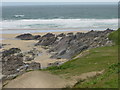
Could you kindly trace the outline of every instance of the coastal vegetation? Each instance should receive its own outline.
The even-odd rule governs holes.
[[[59,75],[63,77],[68,78],[68,79],[80,74],[95,71],[99,71],[104,70],[103,74],[101,75],[96,76],[88,79],[84,81],[78,80],[78,82],[72,87],[75,88],[117,88],[118,86],[118,74],[120,73],[120,69],[119,71],[118,68],[120,65],[120,63],[118,63],[118,40],[120,40],[120,38],[118,38],[118,33],[120,30],[119,28],[118,30],[113,32],[110,34],[109,34],[108,38],[114,42],[115,44],[111,46],[107,46],[95,48],[86,51],[89,52],[87,55],[80,57],[77,58],[69,61],[65,63],[64,64],[59,66],[55,66],[47,68],[47,70],[54,74]]]

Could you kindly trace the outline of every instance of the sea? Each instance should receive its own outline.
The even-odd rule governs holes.
[[[116,30],[118,27],[118,4],[116,3],[64,3],[46,3],[43,4],[39,2],[36,5],[35,3],[33,4],[31,3],[27,4],[23,2],[24,3],[16,4],[15,6],[15,3],[5,4],[2,5],[2,15],[0,23],[0,28],[2,31],[2,33],[26,33],[45,32],[49,32],[68,31],[75,31],[82,30],[80,31],[89,30],[104,30],[108,28]]]

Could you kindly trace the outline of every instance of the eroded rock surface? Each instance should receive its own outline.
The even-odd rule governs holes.
[[[40,63],[33,62],[31,63],[24,63],[24,55],[20,49],[18,48],[11,48],[8,50],[4,50],[6,51],[1,52],[2,64],[2,73],[4,76],[3,81],[8,79],[12,79],[18,75],[19,75],[29,70],[36,70],[41,69]]]
[[[35,36],[29,33],[25,34],[22,34],[15,37],[22,40],[38,40],[42,37],[39,35],[35,35]]]
[[[86,33],[83,33],[79,32],[75,34],[71,33],[67,33],[66,35],[62,33],[58,35],[56,35],[49,33],[41,37],[41,38],[37,44],[36,45],[46,46],[50,46],[49,51],[50,52],[55,52],[55,54],[53,54],[51,58],[56,58],[60,59],[61,58],[70,59],[74,56],[87,49],[99,47],[104,46],[111,45],[112,43],[108,38],[109,32],[110,34],[113,30],[108,29],[104,31],[94,31],[92,30]]]

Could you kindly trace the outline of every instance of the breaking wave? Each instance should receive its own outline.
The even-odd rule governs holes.
[[[4,20],[0,22],[0,28],[7,29],[63,29],[67,28],[74,29],[107,29],[105,28],[117,29],[118,27],[118,19],[23,19],[21,20]]]

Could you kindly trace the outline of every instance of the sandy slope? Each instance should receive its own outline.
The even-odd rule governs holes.
[[[78,76],[73,76],[71,79],[67,80],[64,79],[59,77],[60,76],[53,75],[47,72],[39,71],[34,71],[26,73],[20,76],[13,80],[4,87],[5,88],[63,88],[69,86],[73,86],[80,80],[86,80],[93,77],[100,75],[105,71],[103,70],[99,71],[96,71],[84,73]]]
[[[8,84],[3,88],[59,88],[67,86],[66,85],[66,81],[65,80],[60,78],[57,76],[50,74],[46,72],[38,71],[34,71],[26,73],[21,76],[17,77],[18,78],[13,80]]]

